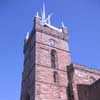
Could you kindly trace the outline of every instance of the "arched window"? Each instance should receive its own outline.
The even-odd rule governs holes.
[[[55,70],[53,73],[53,77],[54,83],[58,83],[58,74]]]
[[[53,48],[51,51],[51,67],[53,68],[57,68],[57,54],[55,50]]]

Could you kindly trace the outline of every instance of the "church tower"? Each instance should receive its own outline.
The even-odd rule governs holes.
[[[61,29],[55,28],[57,27],[52,26],[50,21],[51,15],[47,15],[49,16],[46,18],[45,13],[45,5],[43,5],[42,16],[40,17],[37,11],[37,14],[34,19],[34,26],[31,32],[27,34],[27,35],[24,42],[24,67],[22,75],[22,82],[21,95],[21,99],[19,100],[68,100],[67,93],[68,80],[67,77],[67,70],[66,66],[69,65],[70,65],[71,61],[69,48],[68,43],[68,31],[66,27],[65,27],[63,23]]]

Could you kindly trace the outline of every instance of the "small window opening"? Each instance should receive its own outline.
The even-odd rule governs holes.
[[[54,83],[58,83],[58,73],[55,71],[53,74]]]

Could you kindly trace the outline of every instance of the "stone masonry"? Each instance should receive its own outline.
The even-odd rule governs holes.
[[[24,55],[24,66],[22,75],[21,96],[20,100],[100,100],[100,78],[100,71],[95,69],[90,69],[87,67],[77,64],[72,64],[71,59],[68,40],[69,41],[68,35],[68,31],[66,27],[61,27],[61,31],[56,30],[56,28],[53,28],[51,27],[47,24],[41,24],[41,18],[38,17],[38,16],[34,18],[34,26],[28,37],[29,38],[25,38],[24,45],[24,51],[23,49]]]

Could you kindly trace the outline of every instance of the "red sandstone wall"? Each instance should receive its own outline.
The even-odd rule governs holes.
[[[91,85],[90,88],[90,99],[88,100],[100,100],[100,79],[98,80]]]
[[[35,96],[36,94],[35,100],[45,100],[43,99],[50,100],[68,100],[67,97],[67,90],[66,92],[67,86],[67,82],[68,84],[66,65],[69,65],[71,62],[70,55],[69,51],[68,42],[62,39],[60,39],[60,35],[63,33],[60,33],[47,27],[42,27],[43,31],[44,32],[40,32],[40,30],[36,32],[36,61],[35,59],[36,64],[35,81],[36,79],[35,86]],[[57,53],[57,68],[55,69],[54,70],[51,66],[51,49],[55,49]],[[55,70],[58,74],[58,83],[54,83],[53,74]],[[50,39],[54,39],[56,42],[55,46],[54,47],[50,46]],[[38,25],[35,27],[39,27],[39,23]],[[50,34],[55,34],[54,36]]]
[[[88,99],[90,98],[90,94],[89,87],[88,85],[77,85],[78,95],[79,100],[90,100],[92,99]]]
[[[93,99],[93,100],[97,100],[98,99],[94,99],[93,98],[93,94],[99,94],[96,92],[99,91],[99,87],[98,90],[96,91],[97,87],[95,90],[95,86],[93,87],[91,87],[92,90],[90,90],[90,86],[92,86],[93,83],[100,78],[100,71],[94,69],[90,69],[86,67],[79,65],[75,64],[77,65],[74,65],[74,73],[73,78],[74,84],[73,82],[74,91],[74,95],[76,99],[74,100],[92,100]],[[100,85],[97,86],[98,88],[99,86]],[[96,97],[98,96],[96,95],[95,95]],[[92,98],[90,99],[91,96]],[[93,92],[94,90],[95,92]]]

